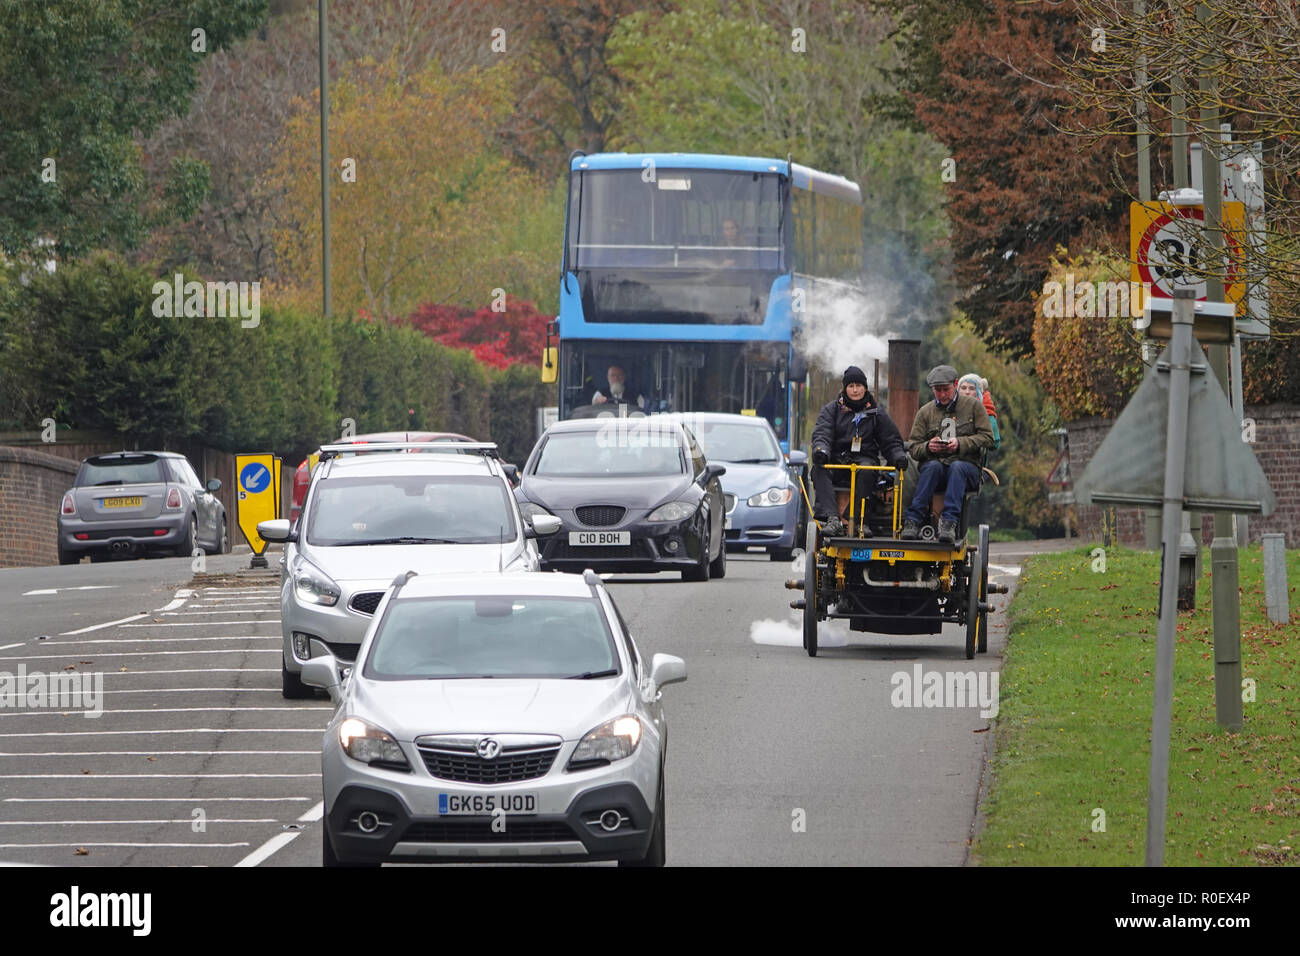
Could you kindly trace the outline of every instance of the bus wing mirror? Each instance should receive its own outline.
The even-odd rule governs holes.
[[[541,371],[541,381],[545,384],[552,384],[557,381],[558,373],[558,349],[555,347],[548,347],[543,349],[543,355]]]

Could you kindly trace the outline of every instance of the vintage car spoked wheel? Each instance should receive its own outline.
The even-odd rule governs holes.
[[[988,596],[989,540],[989,526],[980,524],[978,540],[982,566],[979,584],[979,599],[981,607],[979,617],[976,653],[987,653],[988,647],[987,610],[981,609],[987,604]]]
[[[818,648],[817,563],[818,528],[815,521],[808,521],[805,539],[803,646],[810,657],[816,657]]]
[[[986,587],[987,577],[986,546],[970,550],[966,580],[966,622],[965,655],[968,660],[975,656],[981,633],[986,624],[986,615],[980,609]],[[981,544],[987,541],[986,537],[982,537]],[[982,526],[985,536],[988,530]]]

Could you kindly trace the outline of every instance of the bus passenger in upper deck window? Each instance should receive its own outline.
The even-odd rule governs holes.
[[[733,248],[742,245],[740,238],[740,229],[737,223],[733,218],[727,217],[722,220],[721,229],[722,246]],[[733,252],[722,259],[720,264],[724,267],[736,267],[739,253]]]

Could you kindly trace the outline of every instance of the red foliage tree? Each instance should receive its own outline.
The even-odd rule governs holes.
[[[941,187],[948,191],[955,273],[961,306],[992,346],[1014,358],[1032,353],[1033,295],[1041,292],[1053,252],[1059,245],[1076,254],[1084,249],[1126,248],[1127,197],[1123,184],[1137,181],[1132,157],[1120,162],[1121,182],[1113,174],[1116,152],[1132,146],[1111,138],[1103,148],[1087,148],[1061,128],[1086,126],[1086,118],[1070,111],[1059,64],[1089,54],[1089,30],[1077,18],[1074,1],[1028,5],[1016,0],[986,0],[984,16],[969,16],[957,23],[932,50],[937,71],[912,98],[917,120],[951,151],[956,178]],[[948,5],[947,0],[921,0],[919,10]]]
[[[451,305],[426,303],[402,320],[445,346],[470,351],[479,362],[492,368],[503,369],[517,363],[534,363],[540,360],[545,341],[546,324],[555,317],[539,313],[533,303],[507,297],[504,311],[495,311],[489,306],[473,310]]]

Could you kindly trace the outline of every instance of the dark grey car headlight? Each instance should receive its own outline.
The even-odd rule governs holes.
[[[688,519],[693,516],[696,510],[696,505],[679,500],[666,503],[653,510],[647,517],[646,521],[663,522],[678,522]]]

